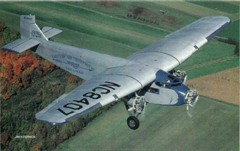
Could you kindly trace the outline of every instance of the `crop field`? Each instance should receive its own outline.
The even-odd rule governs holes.
[[[36,22],[41,28],[45,25],[61,29],[64,32],[52,39],[57,42],[63,43],[124,58],[137,51],[163,38],[169,33],[182,27],[204,16],[217,15],[225,15],[231,17],[233,21],[230,26],[217,35],[226,38],[238,38],[239,24],[239,14],[235,11],[236,3],[230,2],[226,4],[235,6],[233,12],[226,10],[222,10],[222,4],[219,4],[219,10],[212,9],[212,7],[188,2],[156,2],[108,2],[104,3],[98,2],[28,2],[14,3],[0,2],[0,21],[5,22],[7,27],[12,27],[19,30],[20,15],[25,14],[31,14],[36,16]],[[207,97],[201,96],[193,114],[193,118],[188,117],[186,111],[186,106],[175,107],[159,106],[148,104],[147,108],[146,119],[142,121],[139,129],[135,131],[130,130],[127,126],[126,121],[128,115],[122,102],[119,103],[93,120],[82,130],[73,137],[58,146],[57,150],[178,150],[239,150],[239,106],[223,102]],[[188,74],[188,80],[239,66],[239,58],[233,55],[235,46],[231,45],[212,39],[196,53],[176,69],[186,70]],[[60,80],[56,80],[62,71],[58,70],[44,77],[35,83],[23,93],[32,99],[28,99],[34,102],[30,105],[39,107],[30,110],[36,112],[41,108],[46,107],[51,100],[57,98],[56,94],[48,96],[44,104],[37,104],[42,100],[42,96],[31,97],[31,93],[37,94],[39,84],[43,90],[46,82],[50,79],[55,79],[49,85],[45,86],[46,89],[52,89],[57,85],[62,85],[59,95],[67,89],[66,82],[69,74],[64,73]],[[5,108],[14,109],[14,119],[22,119],[18,116],[24,114],[27,106],[22,99],[18,101],[18,96],[14,96]],[[126,17],[128,13],[132,13],[139,7],[145,8],[140,15],[146,18],[158,21],[160,25],[155,25],[138,20]],[[24,125],[32,125],[28,127],[21,127],[21,122],[18,130],[13,133],[26,134],[28,128],[36,127],[42,130],[44,128],[35,126],[41,121],[29,121],[24,123],[23,119]],[[46,142],[55,137],[62,136],[60,131],[59,135],[47,136]],[[23,105],[22,114],[18,113],[18,104]],[[30,140],[38,143],[44,136],[36,136],[38,139]],[[161,14],[159,10],[169,11],[166,15]],[[21,140],[14,139],[15,136],[11,136],[13,142],[20,142]],[[48,130],[55,129],[47,125]],[[68,128],[65,123],[64,129]]]
[[[233,68],[219,72],[212,74],[204,76],[187,81],[187,86],[191,89],[197,89],[199,94],[202,95],[216,99],[230,103],[237,105],[239,105],[239,67],[235,67],[237,68]]]

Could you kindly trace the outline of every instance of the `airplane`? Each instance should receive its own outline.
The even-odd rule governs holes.
[[[54,125],[60,125],[65,123],[78,117],[91,112],[106,105],[121,99],[124,103],[129,115],[127,123],[130,129],[134,130],[138,129],[140,124],[139,119],[140,115],[144,113],[147,103],[168,106],[178,106],[186,104],[187,111],[191,117],[189,110],[193,108],[196,104],[199,96],[196,90],[190,90],[185,84],[187,79],[187,75],[185,71],[175,71],[174,69],[191,56],[195,52],[229,24],[231,23],[231,19],[225,16],[211,16],[202,18],[168,35],[163,39],[139,51],[134,53],[126,58],[121,58],[88,50],[51,41],[49,39],[63,31],[46,25],[41,30],[35,22],[35,15],[20,15],[20,30],[21,38],[2,47],[2,49],[12,51],[17,53],[21,53],[29,49],[36,48],[32,51],[72,74],[86,80],[83,84],[79,86],[70,92],[61,96],[35,115],[38,120]]]

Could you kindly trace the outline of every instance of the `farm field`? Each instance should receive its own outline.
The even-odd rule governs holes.
[[[36,15],[36,22],[41,27],[46,25],[63,30],[63,33],[53,38],[56,42],[63,43],[124,58],[137,51],[163,38],[169,33],[182,27],[196,20],[201,17],[211,15],[224,15],[232,17],[234,23],[217,35],[226,38],[238,38],[239,16],[236,12],[232,12],[216,10],[188,2],[177,3],[173,2],[166,2],[162,3],[156,2],[117,2],[113,3],[77,2],[72,3],[60,2],[30,2],[12,3],[0,2],[0,21],[5,22],[7,27],[12,27],[19,30],[19,23],[20,15],[25,14],[29,14]],[[120,148],[123,150],[128,150],[132,149],[139,150],[219,150],[239,150],[239,140],[238,136],[239,132],[239,106],[226,103],[207,97],[201,96],[196,108],[193,118],[188,118],[185,106],[177,107],[170,107],[156,106],[148,104],[146,121],[143,120],[139,130],[133,131],[128,128],[126,122],[128,115],[122,102],[100,115],[91,122],[82,130],[73,137],[59,146],[57,150],[116,150]],[[4,105],[5,110],[14,111],[4,115],[4,118],[13,119],[20,122],[12,128],[11,141],[10,145],[19,145],[22,150],[29,150],[33,145],[37,143],[42,147],[56,147],[54,140],[62,139],[66,140],[70,134],[73,135],[80,129],[73,129],[74,125],[80,125],[83,120],[98,112],[93,113],[63,125],[59,131],[60,126],[56,127],[40,122],[35,119],[27,121],[25,114],[32,117],[39,111],[45,107],[52,101],[75,85],[66,86],[69,74],[59,69],[40,79],[20,95],[17,95],[10,99],[8,104]],[[239,66],[239,57],[233,56],[235,46],[220,42],[215,39],[213,39],[185,62],[176,69],[187,70],[189,80],[202,76],[211,74]],[[128,13],[132,13],[139,7],[144,7],[143,16],[158,20],[161,24],[155,25],[125,17]],[[14,138],[18,134],[31,134],[32,130],[40,129],[47,136],[36,133],[36,139],[28,140],[25,141]],[[40,95],[36,96],[39,86],[46,96]],[[159,13],[159,9],[169,11],[165,16]],[[58,94],[52,94],[56,89],[60,89]],[[9,127],[8,123],[2,123],[5,127]],[[57,133],[50,136],[47,132]],[[35,107],[28,111],[28,106]],[[188,6],[192,6],[189,10],[185,10]],[[45,86],[48,80],[52,82]],[[21,113],[17,110],[20,105]],[[202,12],[200,15],[196,10]],[[229,3],[235,5],[235,3]]]
[[[204,76],[187,81],[187,86],[192,89],[197,89],[199,94],[202,95],[219,100],[220,100],[237,105],[239,105],[239,67],[238,67],[226,70],[212,74]]]
[[[213,9],[221,11],[232,14],[238,13],[239,11],[239,6],[226,2],[219,2],[217,3],[213,1],[211,2],[212,1],[208,2],[202,2],[192,1],[190,2],[204,7],[206,7],[212,9]]]
[[[129,129],[126,122],[128,115],[122,102],[118,104],[100,116],[96,118],[90,123],[80,132],[75,136],[58,146],[57,150],[61,151],[80,150],[78,151],[91,150],[144,150],[167,150],[175,151],[198,150],[225,150],[238,151],[239,143],[239,107],[234,105],[224,103],[205,97],[201,96],[194,111],[193,118],[189,118],[186,112],[186,106],[174,107],[160,106],[148,104],[146,114],[146,121],[141,122],[139,130],[134,131]]]

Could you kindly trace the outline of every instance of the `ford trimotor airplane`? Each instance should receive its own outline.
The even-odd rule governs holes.
[[[162,105],[175,106],[186,104],[188,111],[194,107],[198,99],[198,95],[196,90],[190,90],[185,84],[187,76],[185,71],[175,71],[174,68],[178,66],[212,38],[220,31],[228,25],[231,21],[228,17],[222,16],[213,16],[201,18],[187,26],[168,35],[163,39],[129,56],[125,59],[108,55],[55,42],[48,39],[62,32],[61,30],[46,26],[41,29],[35,24],[35,15],[22,15],[20,18],[20,28],[21,38],[2,47],[4,49],[19,53],[34,47],[34,51],[39,55],[67,71],[87,81],[69,93],[61,96],[50,104],[44,109],[35,115],[37,119],[54,125],[60,125],[78,117],[93,111],[98,108],[106,105],[112,102],[122,99],[130,116],[127,120],[128,126],[132,129],[137,129],[139,126],[139,117],[144,111],[147,103]]]

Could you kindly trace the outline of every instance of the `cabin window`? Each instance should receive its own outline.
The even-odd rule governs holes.
[[[170,84],[166,83],[168,84],[160,82],[155,82],[156,85],[163,88],[170,88]]]
[[[153,88],[150,87],[148,91],[148,92],[152,93],[159,94],[159,89]]]

